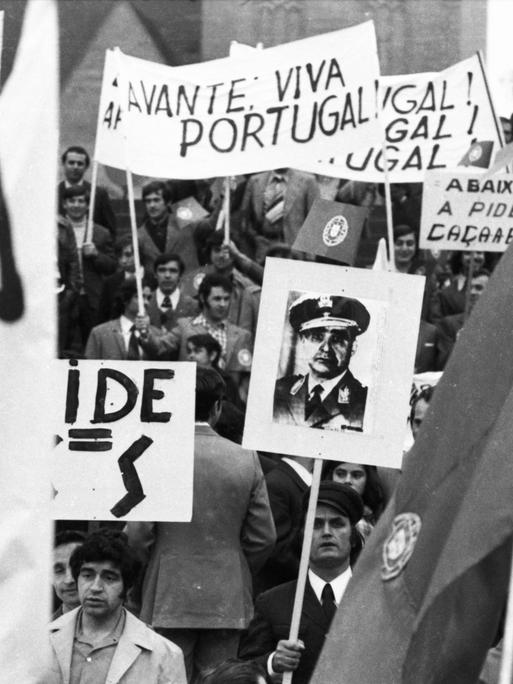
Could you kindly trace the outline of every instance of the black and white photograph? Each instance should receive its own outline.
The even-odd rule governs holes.
[[[513,246],[513,0],[0,0],[0,501],[0,684],[512,684],[513,680]]]

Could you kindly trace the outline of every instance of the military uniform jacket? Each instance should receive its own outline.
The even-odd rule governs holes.
[[[281,585],[263,593],[256,600],[254,617],[249,626],[247,634],[243,639],[239,651],[239,656],[245,660],[257,660],[267,669],[267,661],[270,655],[274,651],[279,640],[289,638],[294,599],[297,582],[293,581]],[[307,579],[298,637],[306,644],[299,665],[293,676],[293,684],[308,684],[323,645],[329,626],[327,617],[310,584]]]
[[[305,421],[305,406],[308,395],[308,376],[297,375],[280,378],[276,383],[274,397],[273,420],[282,424],[299,425],[324,429],[347,429],[361,431],[367,395],[367,389],[348,370],[327,396],[319,407]]]

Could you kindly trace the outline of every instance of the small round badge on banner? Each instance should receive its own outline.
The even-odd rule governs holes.
[[[335,246],[343,242],[347,235],[348,231],[348,223],[344,216],[338,215],[334,217],[325,225],[322,236],[325,244],[330,247]]]
[[[381,571],[381,578],[385,581],[393,579],[400,574],[410,559],[415,547],[422,524],[420,516],[414,513],[402,513],[395,517],[393,521],[393,528],[392,532],[383,545],[383,563]]]

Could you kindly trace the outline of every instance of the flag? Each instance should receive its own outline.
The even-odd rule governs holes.
[[[495,157],[493,165],[487,171],[482,177],[483,180],[491,176],[499,171],[503,168],[513,163],[513,142],[511,142],[499,149]]]
[[[51,527],[49,517],[50,490],[48,461],[52,431],[52,381],[50,369],[56,346],[55,302],[57,143],[58,64],[57,59],[57,12],[54,0],[31,0],[27,5],[14,66],[0,97],[0,175],[2,187],[0,213],[0,338],[2,342],[0,361],[1,460],[0,498],[2,502],[2,515],[0,519],[0,601],[4,618],[0,623],[0,681],[32,683],[39,680],[47,649],[47,624],[49,619]]]
[[[413,684],[466,684],[476,682],[487,651],[495,637],[506,602],[513,527],[513,347],[513,319],[509,314],[513,309],[513,251],[511,246],[502,258],[464,328],[437,388],[412,450],[406,457],[402,476],[389,505],[367,543],[331,629],[311,684]]]
[[[182,229],[186,226],[199,221],[207,217],[208,213],[204,208],[194,197],[191,196],[175,202],[172,206],[177,223],[179,228]]]
[[[494,145],[494,141],[488,140],[484,141],[477,141],[473,143],[467,152],[458,164],[462,166],[473,166],[483,168],[488,168],[493,150]]]
[[[318,198],[314,201],[293,245],[293,249],[324,257],[352,266],[354,262],[360,239],[362,229],[368,213],[368,208]]]

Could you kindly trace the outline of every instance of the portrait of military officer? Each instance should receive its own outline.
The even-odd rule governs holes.
[[[363,423],[367,397],[367,389],[351,372],[349,368],[357,337],[366,331],[370,322],[370,315],[366,307],[357,299],[335,295],[320,295],[305,294],[296,299],[289,308],[288,317],[290,325],[297,336],[296,357],[304,357],[309,370],[304,374],[284,376],[278,379],[275,386],[273,410],[273,421],[281,424],[298,425],[322,429],[363,431]]]

